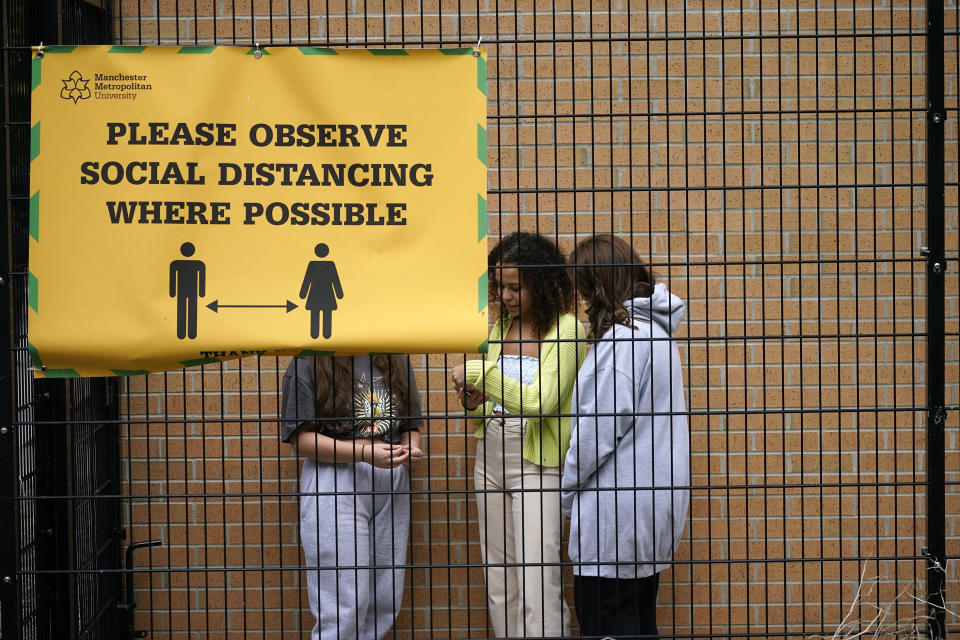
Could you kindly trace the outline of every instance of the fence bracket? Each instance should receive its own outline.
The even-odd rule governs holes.
[[[134,613],[135,607],[133,577],[134,572],[133,561],[133,552],[138,549],[158,546],[163,544],[162,540],[152,540],[129,544],[125,553],[125,564],[124,573],[126,600],[117,604],[117,609],[120,610],[125,619],[126,637],[130,640],[147,637],[147,632],[143,630],[135,630],[134,625]]]

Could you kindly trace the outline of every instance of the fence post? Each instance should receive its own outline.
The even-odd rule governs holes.
[[[10,199],[8,160],[8,138],[5,125],[0,140],[0,197],[4,214],[0,227],[0,309],[4,310],[0,315],[0,421],[0,638],[14,638],[17,620],[16,555],[15,533],[17,529],[14,496],[16,488],[16,471],[13,430],[14,413],[13,340],[10,310],[13,302],[10,280],[13,259],[10,241],[12,207]],[[0,123],[7,124],[7,97],[9,87],[7,70],[8,60],[7,3],[3,3],[0,14],[0,53],[2,57],[3,89],[0,98]]]
[[[13,410],[12,337],[8,312],[0,313],[0,396],[0,638],[15,638],[16,623],[18,618],[16,574],[17,560],[17,547],[15,535],[17,530],[15,497],[17,465],[14,456]],[[8,229],[7,224],[0,224],[0,243],[2,255],[0,270],[0,309],[10,309],[11,297],[9,284],[10,260]],[[4,179],[0,195],[6,204],[7,198],[7,185]],[[0,136],[0,157],[5,157],[6,145]]]
[[[944,185],[944,138],[946,113],[944,107],[944,53],[943,0],[928,0],[926,9],[927,29],[926,81],[927,87],[926,191],[927,211],[927,247],[926,256],[927,278],[927,456],[928,461],[926,514],[927,520],[927,592],[930,640],[945,639],[945,443],[945,312]]]

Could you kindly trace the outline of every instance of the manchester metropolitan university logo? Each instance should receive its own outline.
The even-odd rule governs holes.
[[[88,79],[84,79],[79,71],[74,70],[67,79],[62,79],[64,86],[61,90],[60,95],[61,99],[73,100],[75,104],[82,99],[89,99],[91,96],[91,92],[87,85],[91,81]]]

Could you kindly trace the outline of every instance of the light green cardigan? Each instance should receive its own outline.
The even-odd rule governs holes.
[[[478,439],[484,436],[484,416],[489,416],[497,403],[512,415],[523,417],[527,423],[527,433],[522,452],[523,458],[535,464],[546,467],[559,467],[569,447],[571,428],[570,412],[577,373],[586,356],[585,331],[575,315],[567,313],[560,317],[558,322],[541,341],[539,365],[534,384],[526,385],[503,375],[497,366],[503,334],[509,331],[513,318],[509,316],[503,324],[496,322],[490,334],[488,352],[485,360],[471,360],[465,363],[465,380],[483,391],[491,400],[468,412],[472,416],[471,420],[479,425],[474,434]],[[562,417],[550,414],[568,414]],[[541,418],[540,414],[549,414]]]

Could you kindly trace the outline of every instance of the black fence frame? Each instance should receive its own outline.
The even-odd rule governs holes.
[[[26,344],[27,233],[29,212],[30,46],[40,43],[102,44],[112,41],[112,10],[81,0],[5,0],[0,21],[3,63],[2,144],[3,256],[0,291],[6,311],[2,321],[2,377],[0,437],[0,555],[0,638],[71,639],[119,638],[127,623],[123,609],[121,527],[118,383],[110,379],[34,379]]]
[[[945,394],[945,280],[946,264],[944,229],[944,193],[945,187],[944,154],[946,112],[944,108],[944,9],[942,1],[932,0],[927,5],[927,88],[928,102],[926,147],[927,153],[927,319],[928,360],[927,365],[927,529],[929,631],[931,640],[945,637],[946,542],[945,517],[945,428],[946,423]]]

